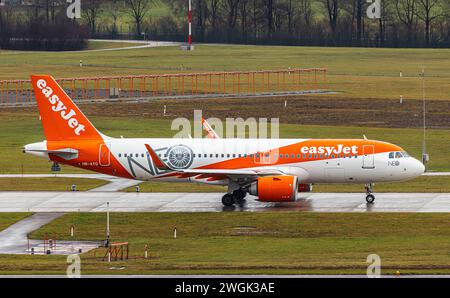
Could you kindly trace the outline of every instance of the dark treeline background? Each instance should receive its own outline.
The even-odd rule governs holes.
[[[366,11],[370,4],[363,0],[192,0],[193,8],[193,42],[299,45],[386,47],[450,47],[450,0],[381,0],[381,19],[367,18]],[[83,48],[87,37],[187,41],[187,0],[81,0],[81,19],[70,20],[66,15],[67,2],[63,0],[0,0],[3,5],[0,6],[0,44],[1,48],[51,49],[58,50]]]

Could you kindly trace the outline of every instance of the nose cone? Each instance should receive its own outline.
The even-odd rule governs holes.
[[[414,159],[414,173],[418,176],[422,175],[425,171],[425,167],[423,163],[416,159]]]

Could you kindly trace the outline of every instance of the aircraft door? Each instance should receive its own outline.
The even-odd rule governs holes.
[[[102,166],[110,166],[110,143],[106,144],[101,144],[99,148],[99,165]]]
[[[362,168],[367,169],[373,169],[375,168],[374,161],[374,145],[364,145],[363,148],[363,155]]]

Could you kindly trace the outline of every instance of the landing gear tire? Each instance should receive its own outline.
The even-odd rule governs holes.
[[[222,197],[222,202],[224,206],[231,206],[235,203],[235,199],[233,195],[228,193],[226,194]]]
[[[375,196],[372,194],[368,194],[366,197],[366,201],[367,203],[372,204],[375,200]]]
[[[245,202],[245,199],[246,193],[243,189],[239,189],[234,191],[233,192],[233,196],[236,203],[241,204]]]

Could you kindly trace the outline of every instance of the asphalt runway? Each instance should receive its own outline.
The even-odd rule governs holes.
[[[221,204],[222,193],[145,193],[123,192],[70,192],[32,191],[26,192],[8,191],[0,193],[0,212],[105,212],[107,202],[111,203],[109,208],[110,212],[206,212],[239,211],[264,212],[271,211],[300,211],[323,212],[450,212],[450,193],[382,193],[376,194],[376,200],[374,204],[366,204],[364,193],[314,193],[302,194],[298,201],[286,203],[267,203],[255,201],[255,197],[247,196],[247,201],[243,206],[225,207]]]

